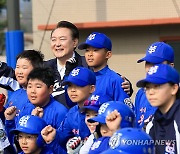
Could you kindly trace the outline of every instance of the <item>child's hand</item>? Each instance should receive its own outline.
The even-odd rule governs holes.
[[[128,95],[130,94],[130,84],[128,80],[125,80],[127,79],[123,76],[120,77],[125,81],[123,83],[122,81],[122,86],[121,86]]]
[[[46,127],[42,129],[41,134],[44,140],[47,144],[50,144],[54,139],[56,135],[56,129],[54,128],[50,125],[46,126]]]
[[[113,132],[114,132],[119,129],[120,129],[120,126],[122,118],[120,114],[117,110],[115,110],[109,114],[106,118],[106,123],[109,129]]]
[[[13,120],[16,115],[17,111],[16,107],[14,106],[10,106],[12,107],[9,107],[5,110],[4,115],[6,120]]]
[[[43,108],[37,107],[36,108],[32,110],[31,115],[38,116],[41,118],[43,117]]]
[[[81,137],[74,137],[70,139],[69,140],[66,145],[67,151],[68,154],[71,154],[78,153],[83,144],[82,145]]]

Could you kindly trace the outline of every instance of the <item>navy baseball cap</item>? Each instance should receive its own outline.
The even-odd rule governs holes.
[[[104,48],[108,49],[110,52],[112,49],[112,44],[110,38],[105,35],[105,34],[97,32],[95,32],[91,33],[87,38],[86,41],[78,46],[78,49],[82,50],[87,48],[87,46],[91,46],[95,48],[100,48],[98,49]]]
[[[151,44],[146,51],[146,53],[145,57],[137,61],[137,63],[139,63],[145,61],[146,61],[153,64],[158,64],[163,62],[164,61],[168,61],[173,63],[174,61],[174,52],[173,48],[169,45],[163,42],[156,42],[152,44]]]
[[[146,78],[141,80],[136,83],[137,87],[145,87],[147,83],[160,84],[170,83],[179,84],[179,74],[174,68],[169,65],[165,64],[157,64],[150,68],[146,75]]]
[[[94,72],[87,68],[83,67],[77,67],[73,69],[70,73],[68,77],[62,84],[63,85],[69,85],[71,83],[76,85],[82,87],[89,85],[95,85],[96,83],[96,78]]]

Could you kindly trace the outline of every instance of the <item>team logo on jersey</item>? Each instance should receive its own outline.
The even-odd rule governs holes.
[[[79,73],[80,69],[75,69],[71,72],[71,76],[77,76]]]
[[[120,144],[120,139],[122,135],[121,133],[116,133],[110,138],[109,145],[112,149],[113,149],[117,148]]]
[[[93,40],[95,38],[96,34],[90,34],[88,38],[88,40]]]
[[[151,75],[157,72],[159,66],[154,66],[150,68],[148,72],[149,75]]]
[[[19,124],[21,126],[26,126],[27,122],[30,117],[31,116],[24,116],[20,119]]]
[[[99,115],[105,112],[107,108],[109,105],[109,103],[103,103],[99,109],[98,112]]]
[[[133,105],[130,98],[125,98],[124,101],[124,103],[130,107],[132,109],[133,109]]]
[[[98,141],[94,142],[94,143],[91,148],[91,150],[95,150],[95,149],[99,148],[99,147],[101,143],[101,141]]]
[[[150,46],[148,50],[149,53],[151,54],[155,52],[157,47],[158,46]]]
[[[165,153],[166,154],[175,154],[175,144],[174,143],[166,142]]]
[[[0,140],[4,142],[6,139],[6,134],[4,130],[2,129],[0,129]]]
[[[98,100],[100,96],[98,95],[92,95],[90,99],[90,100],[94,100],[97,101]]]

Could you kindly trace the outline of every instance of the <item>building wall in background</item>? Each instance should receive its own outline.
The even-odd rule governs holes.
[[[97,31],[102,32],[106,34],[111,38],[113,45],[113,55],[109,62],[110,67],[121,74],[126,76],[132,83],[134,88],[134,94],[138,91],[135,85],[137,81],[145,76],[144,69],[144,64],[137,64],[136,61],[144,56],[147,47],[152,43],[159,40],[163,37],[175,37],[180,36],[180,32],[179,25],[159,25],[153,26],[153,19],[174,18],[180,17],[180,13],[178,9],[180,6],[180,1],[158,0],[153,0],[147,1],[141,0],[137,1],[131,0],[86,0],[65,0],[67,1],[61,0],[32,0],[33,31],[34,49],[40,49],[44,53],[46,59],[53,58],[54,57],[50,49],[50,31],[46,31],[38,30],[38,25],[55,24],[62,20],[67,20],[73,23],[100,22],[98,21],[120,21],[143,20],[152,20],[152,26],[121,27],[111,28],[104,28],[80,29],[80,42],[83,42],[90,32]],[[51,13],[51,7],[53,4],[54,1],[55,3]],[[83,55],[82,51],[78,52]]]

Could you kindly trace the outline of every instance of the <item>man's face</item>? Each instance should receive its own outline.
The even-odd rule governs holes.
[[[73,39],[72,37],[72,33],[70,29],[66,28],[57,28],[57,30],[56,28],[52,34],[51,39],[51,48],[54,55],[56,57],[61,60],[62,58],[62,60],[66,60],[72,57],[74,49],[75,49],[78,43],[78,39]]]

